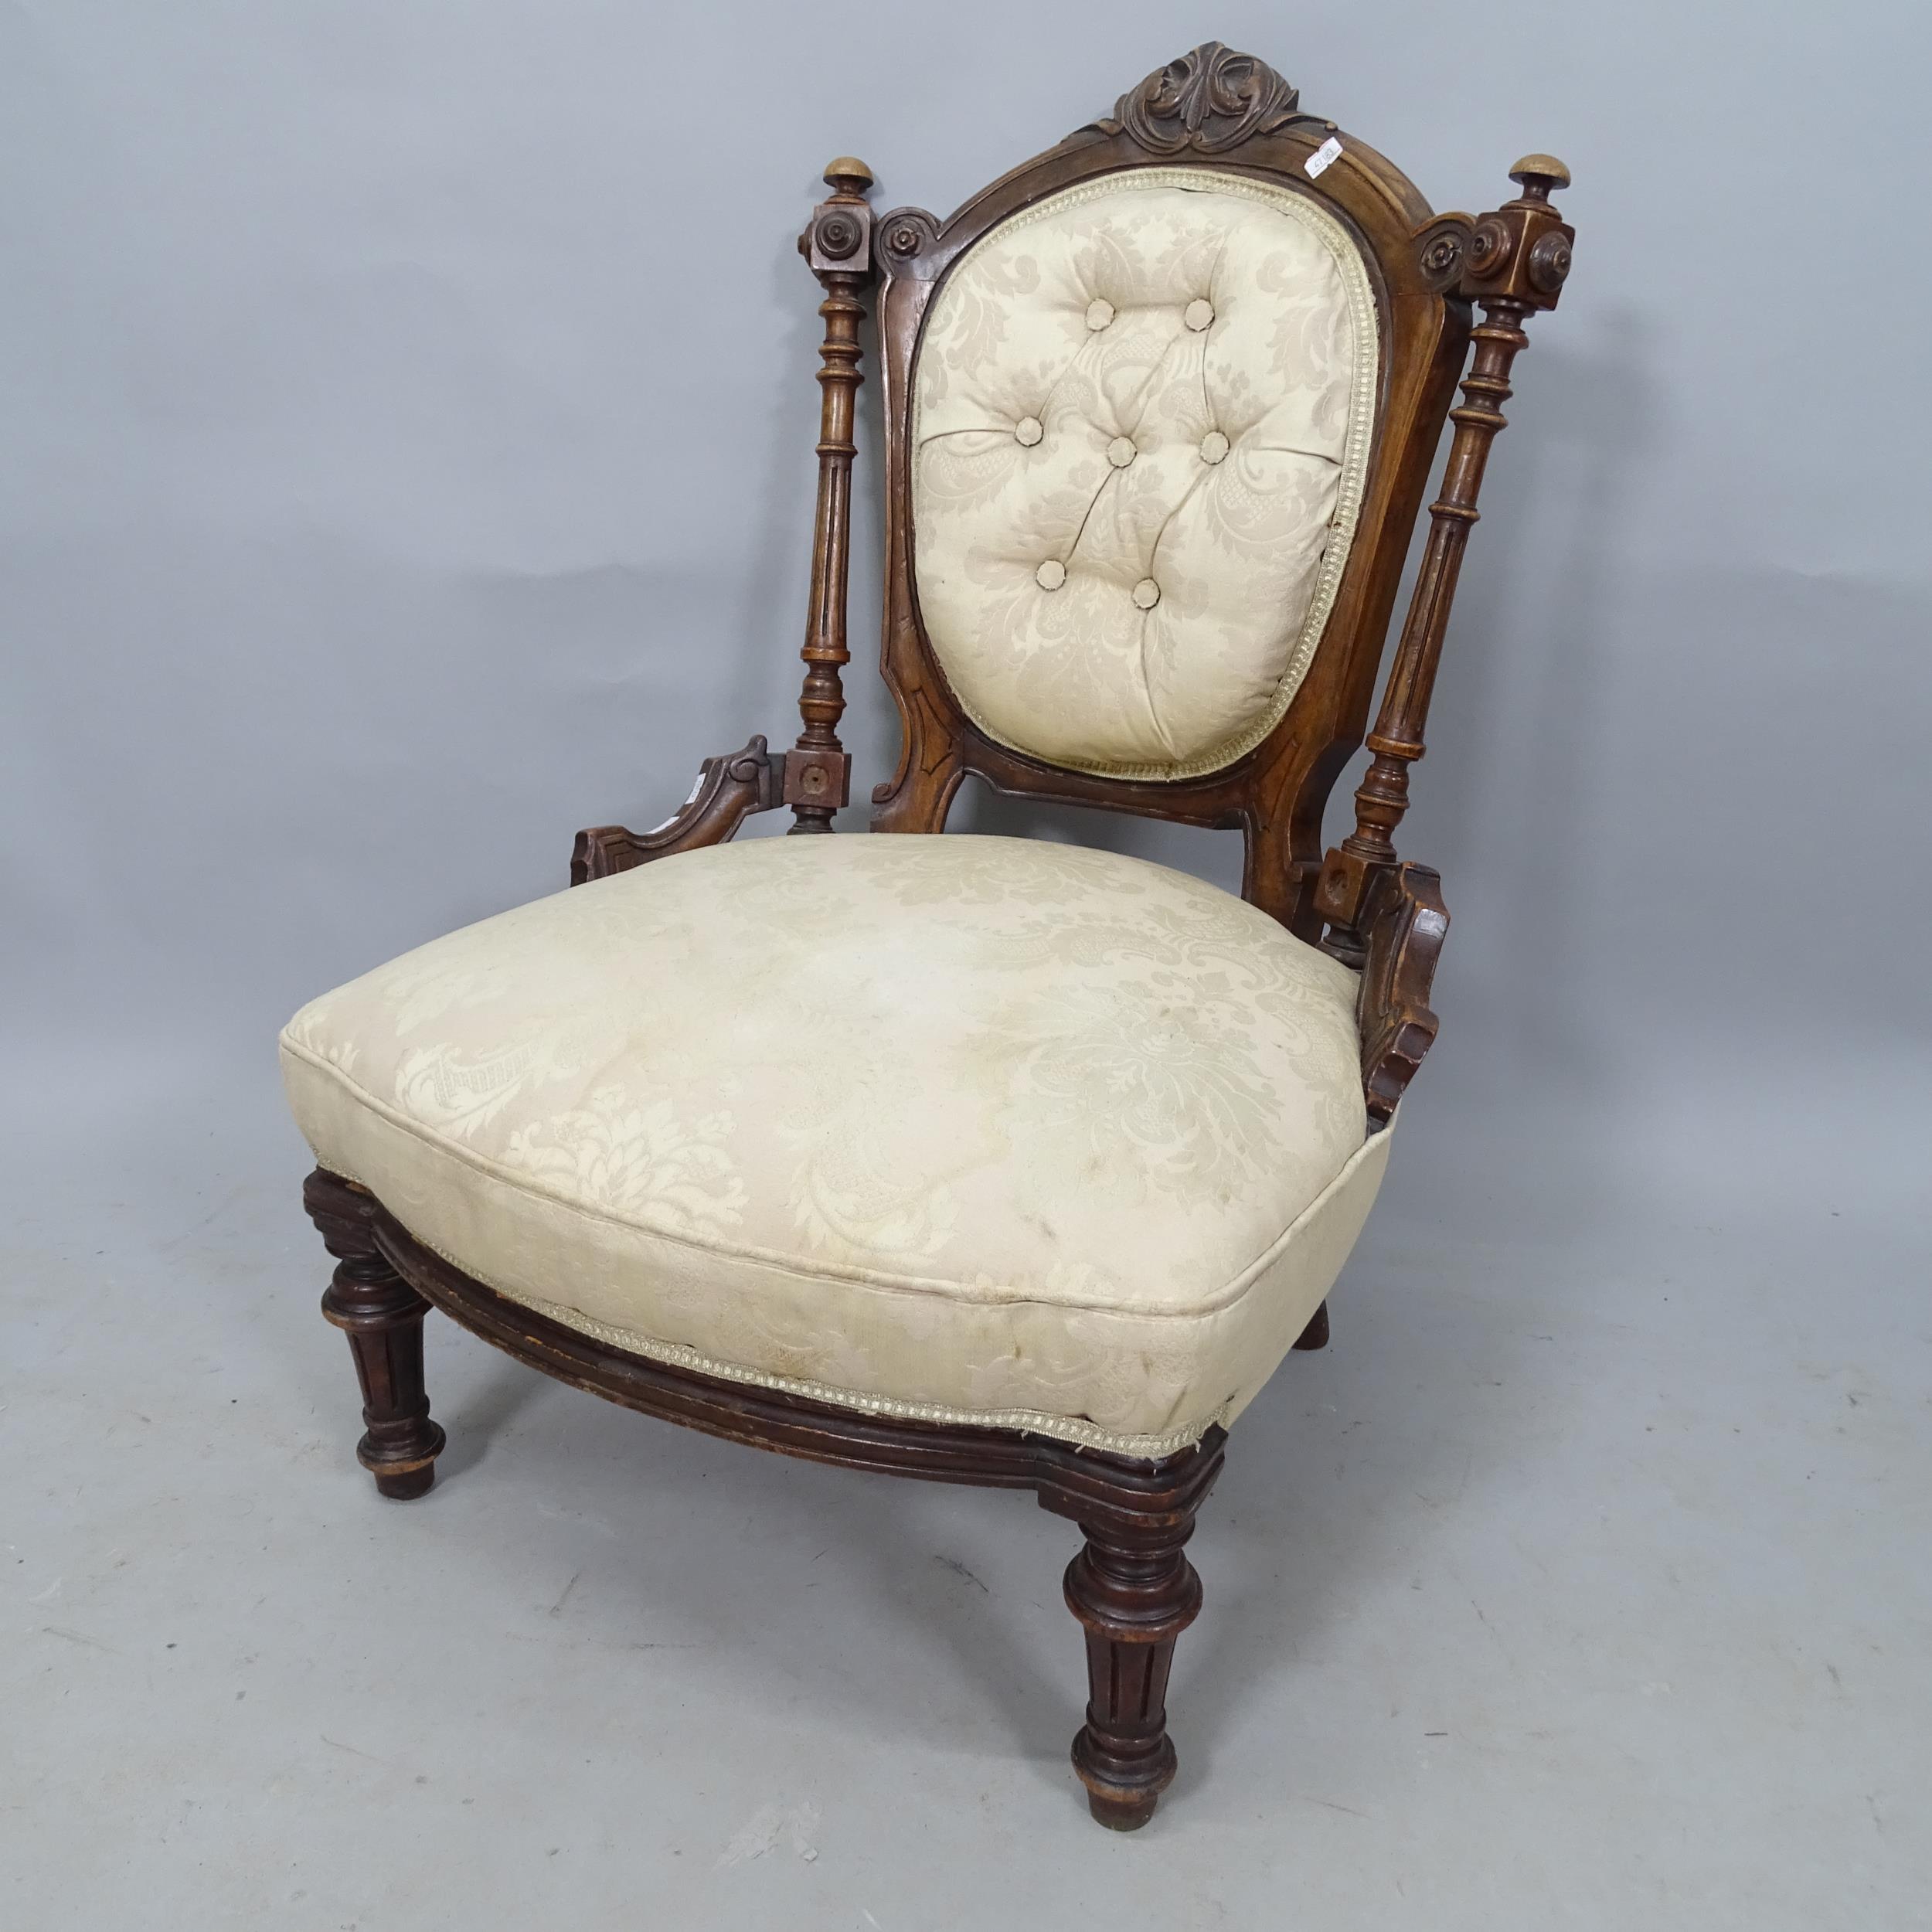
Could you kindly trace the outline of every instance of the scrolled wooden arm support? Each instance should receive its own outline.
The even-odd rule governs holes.
[[[1456,291],[1462,298],[1481,304],[1485,319],[1471,331],[1475,350],[1461,384],[1465,400],[1449,413],[1455,430],[1420,571],[1375,726],[1366,739],[1372,760],[1355,796],[1355,828],[1325,857],[1316,889],[1316,908],[1328,927],[1324,947],[1348,964],[1361,967],[1369,957],[1369,910],[1379,880],[1397,862],[1393,835],[1408,808],[1410,766],[1423,756],[1428,707],[1469,530],[1479,515],[1477,505],[1491,443],[1507,423],[1501,406],[1511,394],[1509,377],[1515,357],[1528,343],[1522,325],[1532,311],[1555,308],[1570,270],[1573,233],[1549,201],[1551,190],[1569,185],[1568,170],[1550,156],[1526,155],[1510,171],[1523,193],[1473,223]]]
[[[683,806],[669,819],[649,831],[638,834],[620,826],[596,827],[578,832],[571,862],[570,883],[575,886],[625,871],[668,854],[723,843],[733,837],[746,816],[784,804],[784,757],[769,752],[765,737],[754,735],[740,751],[705,758],[698,781]]]
[[[1398,863],[1378,871],[1361,917],[1366,949],[1358,1005],[1363,1083],[1369,1117],[1379,1126],[1387,1122],[1437,1035],[1438,1022],[1428,1002],[1431,985],[1449,921],[1436,871],[1414,863]]]

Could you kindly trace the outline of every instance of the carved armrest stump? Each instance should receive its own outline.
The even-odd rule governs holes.
[[[1203,1603],[1188,1547],[1236,1417],[1288,1352],[1327,1343],[1328,1290],[1388,1160],[1389,1122],[1437,1031],[1430,987],[1448,921],[1436,873],[1396,852],[1461,563],[1529,317],[1558,303],[1574,237],[1549,200],[1568,173],[1546,155],[1517,163],[1519,194],[1480,216],[1437,213],[1386,158],[1317,114],[1264,63],[1207,43],[943,220],[917,207],[873,213],[870,169],[841,157],[798,246],[822,294],[817,498],[798,739],[705,757],[685,802],[653,830],[580,832],[567,893],[452,935],[304,1008],[282,1039],[291,1104],[318,1160],[304,1199],[338,1264],[322,1307],[349,1338],[363,1398],[360,1459],[389,1498],[425,1495],[444,1440],[424,1393],[420,1322],[430,1308],[558,1379],[718,1437],[873,1472],[1026,1490],[1081,1532],[1063,1588],[1085,1635],[1089,1697],[1071,1759],[1100,1823],[1142,1826],[1177,1770],[1165,1707],[1173,1648]],[[886,572],[882,667],[903,726],[896,764],[871,797],[874,838],[828,838],[852,785],[841,740],[861,325],[872,312],[883,366]],[[1114,853],[940,833],[969,774],[1004,792],[1240,832],[1246,852],[1241,897]],[[1369,724],[1403,561],[1444,423],[1454,429],[1414,590]],[[1366,742],[1351,832],[1325,854],[1321,811],[1338,773]],[[749,815],[784,808],[804,839],[730,841]]]

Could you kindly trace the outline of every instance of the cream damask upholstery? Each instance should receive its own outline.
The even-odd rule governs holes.
[[[638,1354],[876,1413],[1023,1428],[1136,1455],[1165,1454],[1233,1416],[1258,1391],[1326,1293],[1362,1226],[1383,1171],[1389,1135],[1366,1135],[1352,973],[1248,904],[1188,876],[1114,854],[1025,839],[880,835],[753,841],[692,851],[521,907],[430,944],[311,1003],[283,1033],[283,1066],[295,1117],[322,1168],[366,1185],[417,1240],[517,1301]]]
[[[1340,223],[1304,196],[1247,177],[1195,169],[1148,169],[1105,176],[1040,202],[993,229],[960,260],[933,299],[913,372],[913,568],[922,621],[956,698],[980,728],[1000,743],[1062,766],[1122,777],[1172,781],[1222,768],[1259,743],[1284,713],[1319,644],[1350,545],[1372,438],[1379,360],[1375,305],[1361,257]]]

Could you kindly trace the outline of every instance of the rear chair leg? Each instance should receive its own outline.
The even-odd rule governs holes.
[[[1071,1747],[1073,1766],[1088,1790],[1090,1814],[1100,1824],[1124,1832],[1145,1825],[1176,1770],[1176,1753],[1166,1731],[1165,1694],[1174,1647],[1179,1634],[1198,1614],[1202,1599],[1199,1579],[1182,1552],[1194,1526],[1191,1512],[1181,1522],[1144,1527],[1082,1523],[1087,1545],[1066,1572],[1065,1593],[1068,1606],[1085,1628],[1090,1689],[1087,1721]]]
[[[1323,1300],[1293,1345],[1297,1351],[1314,1351],[1325,1348],[1330,1342],[1330,1328],[1328,1303]]]
[[[387,1498],[406,1501],[426,1495],[434,1481],[434,1460],[445,1446],[444,1432],[430,1417],[423,1366],[422,1321],[430,1305],[404,1281],[379,1251],[371,1223],[372,1199],[366,1192],[318,1168],[304,1187],[304,1204],[338,1264],[321,1304],[324,1316],[347,1335],[362,1391],[366,1432],[357,1447],[358,1459],[373,1475],[379,1492]]]

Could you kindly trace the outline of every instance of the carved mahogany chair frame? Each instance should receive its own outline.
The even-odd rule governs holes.
[[[875,301],[885,400],[886,573],[883,665],[904,728],[896,770],[873,791],[873,832],[938,834],[968,773],[1005,792],[1242,832],[1244,898],[1361,973],[1362,1069],[1372,1131],[1385,1124],[1437,1032],[1429,987],[1447,922],[1434,870],[1399,860],[1395,847],[1464,550],[1527,317],[1557,304],[1573,236],[1549,200],[1569,175],[1551,157],[1528,156],[1511,172],[1522,192],[1481,217],[1435,213],[1395,166],[1330,121],[1299,111],[1298,92],[1260,60],[1209,43],[1149,77],[1103,117],[992,185],[945,222],[911,207],[876,216],[863,163],[838,159],[799,247],[824,291],[818,485],[800,736],[782,753],[755,736],[741,750],[706,759],[686,804],[651,833],[604,826],[578,835],[573,884],[730,838],[750,813],[789,807],[794,833],[827,835],[849,795],[850,760],[841,743],[855,393],[868,297]],[[1094,176],[1154,165],[1234,171],[1308,195],[1345,226],[1362,250],[1378,307],[1383,347],[1374,444],[1357,532],[1318,653],[1284,717],[1262,743],[1223,770],[1173,783],[1116,780],[1054,767],[996,743],[975,727],[950,691],[922,626],[912,564],[910,381],[924,314],[951,265],[1016,210]],[[369,1192],[319,1168],[307,1182],[304,1202],[338,1264],[322,1308],[349,1336],[366,1406],[359,1457],[388,1498],[424,1495],[444,1440],[424,1395],[420,1321],[431,1307],[546,1374],[633,1408],[733,1440],[859,1470],[1034,1492],[1043,1507],[1078,1524],[1085,1543],[1066,1572],[1065,1598],[1085,1631],[1090,1698],[1072,1754],[1096,1819],[1120,1829],[1144,1825],[1176,1768],[1164,1702],[1174,1643],[1200,1608],[1202,1586],[1184,1549],[1224,1459],[1223,1430],[1161,1461],[1138,1461],[1019,1432],[878,1417],[672,1367],[616,1349],[506,1299],[427,1249]],[[1422,562],[1372,730],[1352,833],[1323,855],[1322,810],[1335,780],[1362,739],[1399,580],[1446,417],[1454,430]],[[1319,1349],[1328,1335],[1325,1303],[1296,1346]]]

